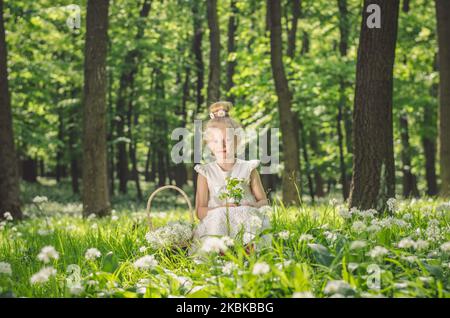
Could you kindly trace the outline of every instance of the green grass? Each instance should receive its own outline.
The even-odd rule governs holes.
[[[275,204],[271,215],[271,229],[272,241],[269,247],[247,254],[238,241],[222,255],[212,254],[199,259],[189,256],[186,249],[159,250],[141,249],[147,245],[145,235],[148,231],[144,204],[125,198],[116,203],[114,217],[82,219],[79,197],[70,195],[66,186],[27,186],[24,190],[26,219],[22,222],[8,221],[0,227],[0,261],[11,264],[12,274],[0,273],[0,295],[17,297],[291,297],[295,296],[334,297],[450,297],[450,253],[448,243],[450,239],[450,203],[428,199],[397,202],[399,207],[392,216],[353,215],[350,219],[343,219],[339,211],[344,206],[325,204],[287,209]],[[188,214],[177,197],[170,194],[161,197],[155,213],[154,223],[159,227],[173,220],[188,220]],[[45,266],[53,266],[57,273],[44,283],[32,284],[29,279]],[[54,246],[60,257],[46,265],[36,257],[44,246]],[[146,255],[154,255],[159,265],[145,270],[136,268],[132,263]],[[85,253],[88,248],[97,248],[102,254],[97,260],[86,260]],[[34,195],[48,195],[50,201],[37,205],[30,202]],[[259,275],[253,272],[256,263],[266,263],[270,268]],[[386,254],[372,258],[375,246],[386,248]],[[402,246],[397,244],[407,237],[414,242],[404,240]]]

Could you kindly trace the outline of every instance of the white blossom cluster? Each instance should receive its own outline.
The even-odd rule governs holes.
[[[192,237],[193,233],[192,229],[192,225],[188,223],[180,221],[175,221],[173,222],[169,222],[166,226],[160,227],[153,231],[148,232],[145,237],[147,241],[151,248],[156,249],[171,247],[176,246],[185,245]]]

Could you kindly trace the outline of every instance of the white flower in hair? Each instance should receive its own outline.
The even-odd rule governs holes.
[[[217,114],[218,117],[225,117],[226,115],[226,114],[225,110],[222,110],[222,109],[218,111]]]
[[[212,112],[209,114],[211,119],[215,119],[213,118],[215,117],[213,112]]]

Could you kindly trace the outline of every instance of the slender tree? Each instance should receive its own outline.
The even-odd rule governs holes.
[[[88,0],[87,9],[85,54],[84,77],[83,118],[83,215],[87,216],[93,213],[100,216],[104,216],[110,214],[110,207],[107,174],[106,123],[106,97],[107,89],[106,66],[107,42],[108,14],[109,0]]]
[[[237,29],[237,22],[238,12],[236,4],[236,0],[231,0],[230,5],[230,16],[228,22],[228,37],[227,42],[228,54],[226,75],[227,81],[226,83],[227,97],[229,101],[234,102],[234,97],[230,91],[234,85],[233,77],[235,72],[236,64],[236,59],[231,56],[236,52],[235,36]]]
[[[0,0],[0,219],[5,212],[10,212],[13,217],[17,219],[22,219],[22,212],[20,207],[19,190],[19,178],[14,141],[11,106],[11,100],[8,83],[7,56],[3,11],[3,0]]]
[[[337,124],[338,141],[339,145],[340,178],[342,189],[342,193],[344,200],[348,200],[349,191],[349,187],[344,152],[344,137],[342,125],[344,113],[346,110],[346,90],[347,86],[345,78],[341,75],[339,82],[340,91],[339,92],[340,96],[338,105]],[[339,26],[340,36],[339,49],[341,57],[345,59],[348,52],[348,45],[349,29],[350,27],[348,19],[348,15],[347,0],[338,0],[339,18]],[[346,135],[346,139],[351,136]]]
[[[299,203],[300,197],[298,192],[299,188],[300,173],[299,164],[299,150],[298,133],[292,110],[292,95],[289,89],[282,58],[281,5],[280,0],[268,0],[268,6],[267,10],[270,22],[270,38],[271,64],[275,87],[278,98],[278,104],[284,161],[284,169],[282,179],[282,186],[283,200],[286,204]]]
[[[132,101],[130,101],[133,92],[135,79],[140,61],[143,55],[141,50],[138,48],[134,48],[126,53],[121,73],[116,106],[117,117],[119,118],[116,125],[117,129],[117,137],[125,137],[125,126],[126,122],[131,123],[129,116],[133,113],[129,111],[127,116],[126,106],[132,106]],[[117,167],[119,182],[119,190],[122,194],[127,192],[127,182],[129,177],[128,159],[125,140],[117,143]],[[149,14],[151,7],[151,0],[145,0],[141,8],[139,16],[140,20],[137,26],[137,32],[135,36],[135,41],[138,41],[142,39],[146,25],[145,22]],[[133,170],[137,169],[135,163],[133,163],[134,154],[130,154],[130,158],[133,166]],[[136,184],[139,184],[136,180],[136,171],[133,171]],[[134,151],[132,144],[130,148]],[[132,127],[128,127],[129,132]]]
[[[365,0],[362,15],[362,21],[359,44],[357,64],[355,96],[353,119],[354,117],[353,144],[354,149],[352,182],[349,202],[350,206],[364,209],[373,208],[382,208],[385,204],[386,198],[395,196],[395,173],[393,147],[392,101],[393,91],[393,70],[398,22],[399,0]],[[377,12],[370,11],[368,6],[374,4],[380,7],[380,28],[375,27],[371,28],[373,19],[377,20]]]
[[[196,113],[200,112],[204,102],[204,97],[202,92],[204,85],[204,66],[202,50],[203,29],[202,22],[203,22],[202,15],[200,15],[200,10],[201,2],[196,1],[194,0],[192,4],[193,28],[192,50],[194,57],[194,61],[196,77]]]
[[[436,0],[437,31],[438,37],[439,52],[438,56],[439,60],[439,72],[440,76],[439,97],[439,137],[441,186],[440,190],[440,194],[445,197],[450,197],[450,1],[446,0]]]
[[[208,82],[207,97],[207,103],[209,104],[216,101],[220,99],[220,32],[218,19],[217,12],[217,0],[207,0],[207,17],[209,30],[210,50],[209,78]]]

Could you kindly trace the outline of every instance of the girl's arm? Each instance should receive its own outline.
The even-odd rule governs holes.
[[[268,200],[258,172],[255,168],[251,173],[250,178],[250,187],[253,194],[255,196],[256,202],[251,204],[251,206],[258,208],[263,206],[268,205]]]
[[[218,207],[210,208],[208,207],[209,193],[207,181],[206,177],[200,174],[198,174],[197,182],[196,201],[195,199],[196,205],[196,209],[197,217],[201,220],[206,217],[210,209],[211,210],[217,208]],[[237,206],[235,204],[228,204],[228,208],[229,207]]]
[[[207,215],[208,209],[208,200],[209,194],[207,180],[204,176],[199,173],[197,178],[197,182],[196,199],[195,198],[196,205],[196,209],[197,217],[201,220]]]

